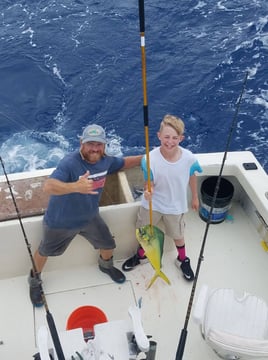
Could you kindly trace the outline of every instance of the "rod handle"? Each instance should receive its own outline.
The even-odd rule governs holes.
[[[183,355],[186,341],[187,335],[187,331],[186,329],[182,329],[178,346],[175,360],[181,360],[183,359]]]
[[[50,332],[53,342],[56,352],[58,359],[59,360],[65,360],[65,357],[63,351],[55,324],[54,320],[51,313],[48,310],[46,314],[47,321],[50,331]]]

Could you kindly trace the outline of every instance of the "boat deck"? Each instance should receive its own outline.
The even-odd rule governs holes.
[[[126,273],[127,281],[121,285],[113,283],[108,276],[100,272],[97,266],[80,266],[72,267],[68,270],[48,271],[43,273],[43,285],[50,311],[53,316],[58,330],[65,330],[67,318],[74,309],[83,305],[94,305],[102,309],[106,314],[109,320],[129,319],[128,310],[129,306],[137,303],[138,299],[142,297],[142,319],[145,332],[157,342],[156,360],[174,359],[182,327],[183,329],[192,284],[185,281],[180,272],[174,265],[176,251],[167,238],[162,262],[163,266],[162,270],[170,279],[171,285],[166,284],[162,279],[157,279],[151,288],[145,290],[154,272],[150,264],[141,265],[131,272]],[[249,221],[239,203],[234,203],[229,213],[231,218],[220,224],[210,224],[202,263],[197,284],[196,298],[201,285],[206,284],[210,287],[225,288],[233,288],[240,294],[246,291],[264,299],[268,303],[268,289],[266,281],[268,270],[268,255],[261,246],[261,237]],[[33,309],[28,294],[27,275],[0,280],[1,305],[0,310],[0,359],[29,360],[36,351],[36,330],[41,325],[46,323],[46,313],[44,308]],[[187,253],[191,261],[194,270],[198,261],[200,249],[204,234],[206,223],[200,219],[198,213],[190,211],[186,217],[186,237]],[[186,360],[211,359],[218,359],[217,355],[207,346],[202,337],[199,328],[190,316],[188,332],[184,355]],[[121,267],[123,260],[116,260],[116,266]]]

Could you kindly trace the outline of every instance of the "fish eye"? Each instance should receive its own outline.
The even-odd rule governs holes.
[[[144,228],[139,228],[139,234],[142,236],[146,234],[146,232]]]

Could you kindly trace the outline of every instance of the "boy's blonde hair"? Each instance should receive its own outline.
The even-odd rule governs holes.
[[[160,127],[159,132],[161,132],[162,131],[164,126],[170,126],[176,131],[178,135],[183,135],[185,126],[183,121],[178,117],[168,114],[164,116],[164,117],[160,124]]]

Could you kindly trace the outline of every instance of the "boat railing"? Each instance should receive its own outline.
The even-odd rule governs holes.
[[[21,173],[21,177],[18,177],[18,174],[10,174],[9,178],[21,218],[43,215],[48,205],[49,196],[43,191],[43,184],[48,177],[52,170],[53,169],[48,169],[46,172],[37,170],[33,172],[25,173]],[[121,171],[115,174],[108,175],[103,193],[100,202],[100,206],[115,205],[132,202],[134,201],[132,190],[130,188],[127,177],[124,171]],[[1,175],[0,180],[0,222],[17,218],[17,213],[13,203],[9,188],[5,178]]]

